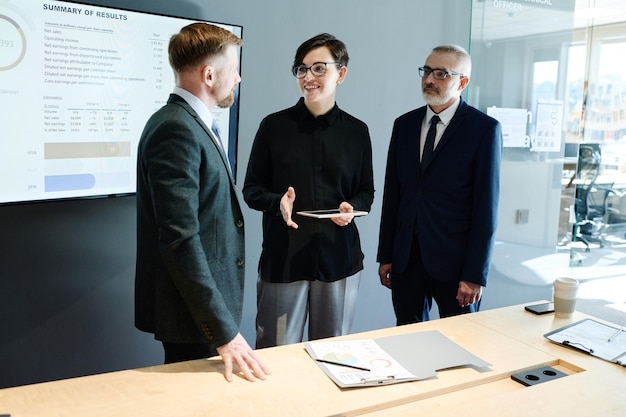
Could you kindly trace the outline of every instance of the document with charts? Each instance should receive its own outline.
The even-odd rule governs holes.
[[[386,352],[372,339],[357,340],[305,343],[305,347],[313,359],[327,362],[318,362],[331,379],[341,387],[364,385],[375,385],[416,379],[416,376],[409,372]],[[337,365],[332,363],[344,364],[349,366]],[[361,367],[364,369],[358,369],[354,367]]]
[[[303,343],[305,348],[311,357],[328,376],[339,386],[344,388],[382,385],[426,379],[436,376],[437,370],[467,365],[479,368],[488,366],[489,364],[466,350],[446,337],[438,331],[425,331],[372,339],[317,341]]]

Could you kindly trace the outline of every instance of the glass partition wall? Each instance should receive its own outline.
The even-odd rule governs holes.
[[[622,0],[473,0],[470,51],[474,64],[467,95],[468,102],[501,121],[504,138],[498,240],[494,253],[492,275],[527,285],[545,287],[558,275],[575,275],[586,267],[626,266],[626,2]]]

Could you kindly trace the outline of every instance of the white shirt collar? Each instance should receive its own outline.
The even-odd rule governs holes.
[[[199,98],[183,88],[176,86],[173,91],[174,94],[178,95],[184,99],[198,115],[207,128],[212,131],[215,137],[214,139],[222,149],[227,161],[227,167],[230,174],[231,169],[230,162],[228,162],[228,151],[223,142],[219,137],[217,133],[213,131],[213,121],[212,114],[203,102]]]
[[[174,94],[178,95],[184,99],[192,108],[199,116],[206,126],[210,129],[212,126],[213,119],[211,113],[204,103],[197,97],[188,91],[180,87],[176,86],[173,91]]]
[[[438,114],[437,114],[440,118],[442,123],[447,126],[454,115],[460,104],[460,97],[457,97],[457,99],[454,103],[444,110]],[[427,126],[431,119],[435,114],[431,108],[427,105],[425,120]]]

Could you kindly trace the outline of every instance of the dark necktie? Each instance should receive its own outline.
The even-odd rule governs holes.
[[[430,119],[430,126],[428,131],[426,137],[422,154],[421,165],[423,171],[433,152],[434,148],[435,138],[437,130],[436,131],[437,125],[440,120],[439,116],[435,115]]]

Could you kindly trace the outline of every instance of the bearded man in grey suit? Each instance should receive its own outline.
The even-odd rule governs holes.
[[[232,381],[233,366],[237,365],[247,380],[264,379],[269,371],[239,332],[243,303],[244,271],[244,221],[230,172],[227,154],[216,132],[212,131],[213,119],[211,110],[218,106],[226,109],[234,103],[234,91],[240,81],[238,50],[242,43],[241,39],[226,29],[203,23],[195,23],[185,27],[171,38],[168,49],[170,64],[174,71],[176,86],[167,103],[150,118],[145,127],[139,144],[137,172],[137,255],[135,293],[135,324],[138,329],[154,334],[164,347],[166,363],[203,358],[219,354],[225,362],[225,378]]]

